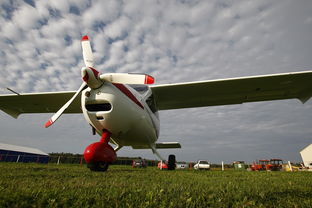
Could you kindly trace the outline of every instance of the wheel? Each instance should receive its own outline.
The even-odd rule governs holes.
[[[109,164],[110,163],[104,162],[97,162],[93,163],[90,163],[86,166],[92,171],[104,172],[107,171]]]
[[[175,170],[176,164],[176,160],[175,155],[169,155],[168,160],[168,170]]]

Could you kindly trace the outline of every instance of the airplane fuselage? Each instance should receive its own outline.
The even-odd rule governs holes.
[[[137,85],[133,86],[120,84],[116,84],[105,82],[101,87],[94,89],[88,88],[82,91],[81,100],[81,105],[84,116],[87,121],[96,131],[100,136],[104,130],[108,130],[111,134],[111,141],[119,146],[131,146],[136,149],[149,148],[155,144],[159,134],[159,120],[158,113],[153,100],[151,89],[145,85]]]

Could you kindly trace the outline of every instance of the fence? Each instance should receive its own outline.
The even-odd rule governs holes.
[[[22,153],[20,154],[0,154],[0,162],[19,162],[30,163],[28,162],[37,163],[41,163],[62,164],[78,164],[82,165],[86,164],[85,159],[84,161],[83,155],[75,154],[77,155],[70,154],[66,154],[66,153],[58,155],[59,154],[52,153],[48,156],[44,155],[38,155]],[[117,158],[117,160],[111,165],[127,165],[131,166],[133,161],[133,160],[142,159],[140,158]],[[224,170],[224,168],[229,169],[229,168],[233,168],[233,164],[211,164],[210,168],[216,169],[220,169]],[[149,166],[157,166],[157,165],[159,161],[157,160],[144,160],[148,167]],[[193,162],[188,163],[192,166],[196,163]]]

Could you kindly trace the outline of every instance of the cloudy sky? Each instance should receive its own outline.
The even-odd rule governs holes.
[[[159,1],[132,0],[122,1],[111,0],[99,1],[71,0],[36,1],[32,0],[19,1],[1,0],[0,5],[0,94],[10,93],[5,88],[9,87],[20,93],[73,90],[78,89],[81,83],[80,70],[83,65],[80,42],[81,36],[87,34],[92,42],[97,69],[102,72],[132,72],[147,73],[155,77],[157,84],[204,80],[288,72],[312,70],[312,0],[281,0],[225,1],[221,0],[207,1],[203,0]],[[279,157],[285,160],[302,161],[298,151],[312,142],[312,100],[303,105],[297,100],[251,103],[238,105],[164,111],[160,112],[161,126],[160,141],[179,141],[183,149],[173,150],[161,150],[160,153],[166,157],[172,153],[176,154],[178,160],[193,161],[203,158],[212,162],[243,160],[250,162],[257,159]],[[51,114],[38,114],[22,115],[16,120],[0,111],[0,142],[35,147],[47,152],[65,152],[82,153],[87,145],[98,140],[98,136],[92,136],[90,128],[81,115],[63,115],[54,126],[47,129],[42,127]],[[118,152],[118,156],[139,156],[152,159],[157,159],[149,150],[133,150],[129,148],[124,148]]]

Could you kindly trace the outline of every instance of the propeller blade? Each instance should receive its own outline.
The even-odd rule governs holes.
[[[81,42],[83,52],[83,56],[84,62],[87,68],[88,67],[93,67],[94,63],[93,55],[90,42],[88,36],[86,35],[82,37]]]
[[[87,84],[83,82],[79,89],[78,90],[71,99],[56,112],[45,124],[46,129],[47,128],[53,124],[63,113],[70,105],[73,101],[79,94],[87,85]]]
[[[152,84],[154,83],[154,79],[152,76],[144,74],[136,74],[118,73],[114,73],[100,74],[93,68],[94,64],[93,54],[92,52],[91,45],[89,39],[87,35],[86,35],[82,37],[81,41],[83,53],[84,62],[86,66],[87,67],[82,69],[82,77],[83,79],[87,84],[90,88],[95,89],[99,87],[103,84],[102,81],[113,82],[111,83],[130,84]]]
[[[105,73],[107,74],[102,74],[101,73],[100,78],[102,81],[106,81],[114,83],[127,84],[152,84],[154,83],[154,79],[152,76],[144,74],[136,74],[118,73]]]

